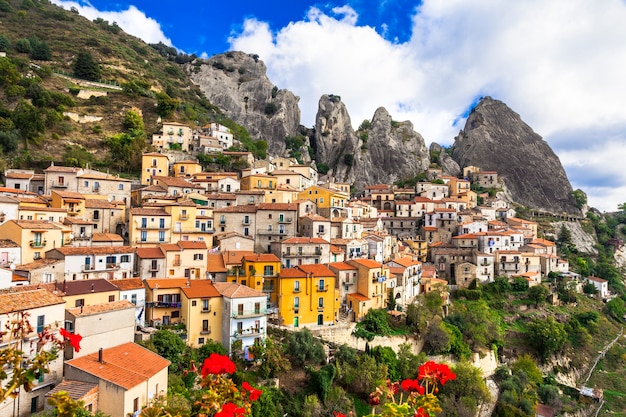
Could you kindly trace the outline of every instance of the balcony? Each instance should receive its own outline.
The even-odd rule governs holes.
[[[267,312],[265,308],[261,308],[261,309],[248,310],[233,312],[231,317],[235,319],[248,318],[254,317],[263,316],[267,314]]]
[[[239,330],[235,331],[233,337],[237,338],[241,338],[260,335],[264,328],[260,327],[261,328],[254,328]]]
[[[98,186],[94,186],[92,190],[95,193],[99,193],[100,191],[100,187]]]
[[[29,244],[31,248],[42,248],[46,246],[47,242],[45,239],[43,240],[31,240]]]
[[[329,288],[328,286],[324,286],[322,287],[316,286],[317,291],[320,292],[327,292]]]
[[[106,265],[106,269],[118,269],[120,268],[120,264],[118,263],[107,263]]]
[[[91,235],[85,234],[83,233],[77,236],[74,236],[73,240],[82,241],[86,241],[91,240]]]
[[[274,291],[274,287],[273,285],[271,286],[265,286],[264,284],[262,291],[265,292],[272,292]]]
[[[59,182],[57,181],[52,183],[52,187],[57,188],[67,188],[68,186],[68,184],[64,182]]]
[[[201,313],[210,313],[212,310],[211,306],[208,306],[208,308],[203,308],[201,311]]]
[[[137,226],[137,229],[146,230],[165,230],[169,228],[165,225],[145,225],[141,224],[143,225]]]
[[[301,251],[293,252],[287,252],[287,251],[282,253],[282,256],[286,258],[305,257],[318,257],[322,255],[322,251],[320,250],[306,250],[308,251],[304,251],[300,252]]]
[[[181,213],[179,217],[179,219],[184,221],[189,219],[189,214],[183,214]]]
[[[161,268],[157,265],[151,265],[148,270],[150,272],[158,272],[160,269]]]
[[[146,302],[146,307],[159,308],[181,308],[181,302],[162,302],[156,301],[158,302]]]
[[[200,333],[202,335],[207,335],[211,334],[211,329],[202,329]]]
[[[248,219],[243,219],[242,221],[242,225],[244,225],[245,226],[250,225],[250,220]]]
[[[386,276],[381,276],[377,277],[374,277],[372,280],[373,283],[381,283],[385,281],[386,281]]]
[[[83,272],[93,271],[95,268],[95,266],[91,264],[84,264],[81,269],[82,269],[82,273]]]
[[[173,266],[179,266],[181,265],[181,261],[179,260],[174,260],[173,262]]]
[[[293,221],[293,219],[291,218],[279,218],[279,223],[292,223]]]
[[[138,238],[134,240],[136,244],[161,244],[166,243],[166,240],[154,239],[146,239],[144,240],[140,238]]]

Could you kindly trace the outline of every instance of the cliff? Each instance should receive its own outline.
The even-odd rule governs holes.
[[[501,177],[513,201],[531,208],[556,213],[580,214],[572,194],[573,190],[559,159],[547,143],[526,124],[521,120],[520,116],[502,102],[485,96],[470,114],[463,129],[455,139],[453,157],[461,167],[473,165],[485,170],[496,170]]]
[[[429,154],[422,136],[414,130],[411,122],[393,122],[391,115],[382,107],[377,109],[371,121],[357,132],[353,130],[349,114],[339,96],[325,95],[320,98],[315,127],[316,160],[318,164],[326,164],[330,168],[329,173],[336,181],[352,183],[356,192],[362,191],[366,185],[381,183],[392,183],[399,179],[411,178],[424,171],[429,166]]]

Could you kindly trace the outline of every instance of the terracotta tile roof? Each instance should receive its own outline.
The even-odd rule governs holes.
[[[332,271],[326,266],[322,264],[307,264],[305,265],[298,265],[298,268],[309,274],[316,277],[329,277],[327,276],[334,277],[335,275],[333,271]]]
[[[123,242],[124,240],[122,237],[117,234],[113,233],[93,233],[92,236],[92,242]]]
[[[230,250],[222,252],[222,254],[225,265],[241,264],[244,256],[254,255],[254,251],[233,251]]]
[[[329,244],[331,243],[325,240],[325,239],[313,237],[293,237],[284,240],[280,243],[287,244],[306,244],[310,243],[315,244]]]
[[[131,215],[136,216],[171,216],[170,214],[166,212],[163,208],[134,208],[130,210]]]
[[[188,241],[182,240],[177,243],[177,245],[184,249],[207,249],[206,243],[203,241]]]
[[[66,256],[89,255],[97,255],[120,254],[126,254],[135,252],[135,248],[130,246],[93,246],[89,247],[61,247],[53,249],[45,253],[50,253],[56,251]]]
[[[0,248],[20,248],[21,246],[12,240],[10,239],[0,239]]]
[[[371,299],[366,296],[360,293],[350,293],[346,295],[348,296],[346,297],[352,298],[358,301],[368,301]]]
[[[195,188],[202,187],[191,183],[180,177],[155,176],[152,176],[153,181],[157,181],[159,186],[162,184],[168,187],[191,188]]]
[[[53,230],[58,230],[63,229],[55,223],[44,220],[10,220],[7,222],[13,222],[18,226],[23,229],[36,230],[40,229]]]
[[[598,277],[592,276],[586,277],[588,280],[600,283],[604,283],[609,281],[602,279]]]
[[[222,254],[218,253],[209,253],[207,256],[207,270],[210,272],[226,272],[227,270],[224,264],[224,260]]]
[[[357,270],[357,268],[352,265],[348,264],[344,262],[335,262],[329,264],[329,267],[339,270]]]
[[[74,224],[79,225],[89,225],[96,224],[96,222],[86,220],[81,218],[73,217],[68,217],[64,218],[63,223],[65,225],[70,225]]]
[[[60,304],[65,304],[65,301],[61,298],[44,289],[35,289],[33,290],[22,291],[16,292],[8,290],[0,293],[0,314],[5,314],[17,311],[24,311],[36,308]]]
[[[407,267],[421,264],[421,262],[420,261],[416,261],[408,257],[400,257],[392,260],[394,262],[406,268]]]
[[[237,298],[260,297],[264,297],[265,295],[263,292],[253,289],[247,286],[236,283],[230,282],[217,282],[213,284],[217,290],[222,295],[229,298]]]
[[[298,205],[294,203],[259,203],[258,205],[258,209],[261,210],[287,211],[295,211],[298,209]]]
[[[24,172],[6,172],[5,175],[6,178],[17,179],[30,179],[35,174],[32,172],[28,173]]]
[[[103,362],[98,361],[98,352],[68,361],[65,365],[75,368],[128,390],[146,381],[169,366],[170,362],[153,352],[134,343],[128,343],[108,349],[102,351]]]
[[[43,171],[48,172],[54,172],[73,173],[77,173],[83,170],[82,169],[82,168],[71,167],[59,166],[52,165],[50,166]]]
[[[62,260],[42,258],[32,262],[16,266],[15,271],[30,271],[49,266],[63,261]]]
[[[181,289],[187,298],[195,298],[220,297],[221,295],[214,285],[210,280],[188,280],[188,285],[182,286]]]
[[[83,200],[86,198],[81,193],[69,191],[59,191],[53,190],[52,193],[54,193],[58,195],[63,198],[67,198],[74,199]]]
[[[298,268],[282,268],[279,274],[279,278],[306,278],[307,274],[302,270]]]
[[[142,280],[139,278],[127,278],[123,279],[111,280],[108,281],[122,291],[138,289],[142,289],[144,288]]]
[[[107,200],[105,199],[91,199],[87,198],[86,200],[85,198],[85,207],[89,209],[117,209],[118,207]]]
[[[181,249],[181,247],[176,244],[162,244],[158,247],[164,252],[180,251]]]
[[[256,213],[257,209],[257,205],[249,204],[251,205],[246,205],[230,206],[214,210],[214,213]]]
[[[280,260],[276,255],[272,254],[255,254],[253,255],[246,255],[242,258],[247,261],[254,262],[254,261],[263,262],[280,262]]]
[[[81,307],[68,308],[66,311],[75,317],[82,317],[100,314],[112,311],[115,311],[127,309],[132,309],[134,310],[136,306],[128,300],[119,300],[117,301],[104,303],[93,305],[88,305]]]
[[[184,286],[186,286],[189,279],[183,278],[150,278],[143,281],[146,286],[150,289],[161,288],[181,288]]]
[[[367,259],[354,259],[349,261],[352,263],[356,263],[364,266],[368,268],[381,268],[383,265],[380,263],[373,260]]]
[[[50,397],[57,393],[62,391],[68,393],[70,397],[74,400],[80,400],[84,397],[90,394],[94,393],[98,391],[98,384],[72,380],[64,380],[50,391],[46,393],[46,397]]]
[[[305,218],[313,221],[329,221],[329,219],[320,215],[316,214],[308,214],[299,218],[303,219]]]
[[[136,249],[136,253],[139,258],[144,259],[161,259],[165,258],[165,255],[159,247],[142,247]]]

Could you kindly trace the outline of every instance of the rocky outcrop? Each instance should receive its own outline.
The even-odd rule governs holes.
[[[289,91],[279,89],[270,82],[266,75],[266,66],[256,55],[239,52],[229,52],[216,55],[200,63],[188,64],[186,68],[192,81],[200,88],[211,103],[216,106],[228,117],[245,127],[254,139],[264,139],[268,144],[268,152],[273,155],[283,155],[285,150],[285,137],[297,136],[301,114],[298,105],[299,98]]]
[[[455,139],[453,157],[461,167],[473,165],[485,170],[495,170],[501,176],[513,200],[518,203],[531,208],[559,214],[564,213],[581,215],[572,194],[573,190],[559,159],[547,143],[526,124],[521,120],[520,116],[502,102],[485,96],[470,114],[463,129]]]
[[[462,174],[462,170],[458,164],[448,153],[442,146],[434,142],[430,146],[429,151],[431,156],[437,154],[437,164],[441,167],[444,174],[446,175],[458,177]]]
[[[350,117],[344,104],[338,96],[324,95],[320,100],[316,119],[315,140],[317,162],[330,166],[329,174],[337,181],[352,183],[356,192],[362,191],[366,185],[381,183],[390,184],[399,179],[411,178],[427,169],[429,164],[429,155],[423,137],[414,130],[411,122],[395,122],[385,108],[377,109],[369,125],[355,133],[352,127]]]

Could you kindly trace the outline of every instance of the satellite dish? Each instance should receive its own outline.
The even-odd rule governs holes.
[[[13,264],[10,264],[10,268],[11,270],[15,270],[16,268],[15,264],[11,263]]]

